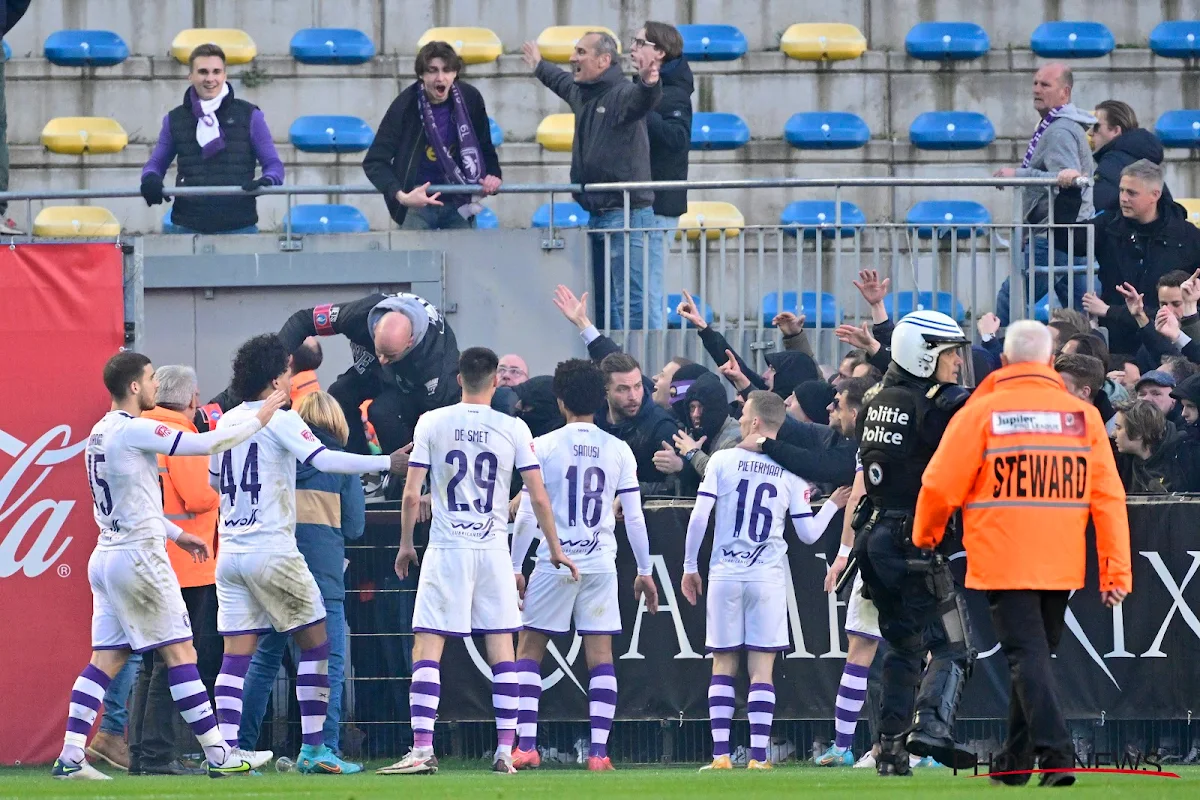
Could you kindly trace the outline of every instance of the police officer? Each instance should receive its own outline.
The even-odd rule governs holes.
[[[855,517],[854,554],[868,595],[877,607],[881,634],[889,645],[883,661],[880,756],[876,759],[879,775],[910,775],[908,753],[931,756],[944,764],[965,767],[975,763],[975,756],[953,742],[954,714],[970,662],[965,615],[941,558],[918,550],[911,542],[912,523],[924,468],[931,459],[951,418],[970,394],[958,384],[967,338],[952,318],[938,312],[917,311],[899,320],[893,334],[890,366],[877,391],[866,398],[858,419],[863,499]],[[926,652],[933,655],[922,682],[921,667]],[[914,696],[920,686],[914,718]]]

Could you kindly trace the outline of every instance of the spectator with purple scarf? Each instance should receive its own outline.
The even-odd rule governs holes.
[[[491,135],[484,99],[476,88],[458,79],[464,63],[450,44],[436,41],[424,45],[416,56],[414,69],[417,80],[398,95],[385,114],[363,162],[364,173],[382,194],[392,217],[403,229],[416,230],[474,228],[480,196],[494,194],[501,186],[501,170]],[[480,185],[479,195],[428,193],[429,185]]]
[[[203,44],[194,49],[189,57],[191,86],[185,93],[182,104],[165,115],[158,141],[142,172],[141,194],[150,207],[164,202],[163,181],[170,164],[177,158],[176,187],[217,186],[239,186],[248,194],[266,186],[283,184],[284,166],[276,151],[263,112],[246,100],[237,99],[227,80],[224,51],[216,44]],[[175,198],[171,222],[184,233],[255,233],[258,219],[254,194],[235,196],[196,196]],[[262,176],[255,179],[257,164],[262,163]]]

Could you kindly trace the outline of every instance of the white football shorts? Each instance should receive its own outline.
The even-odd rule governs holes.
[[[464,637],[473,634],[509,633],[520,631],[521,626],[519,600],[510,558],[507,551],[498,549],[428,548],[421,563],[412,627],[414,631],[454,637]]]
[[[254,633],[261,634],[275,631],[287,634],[325,620],[326,613],[319,589],[300,551],[278,552],[220,553],[217,560],[216,579],[218,602],[218,631],[225,636]]]
[[[618,596],[617,574],[613,572],[581,574],[579,582],[573,580],[566,568],[559,570],[534,571],[529,578],[524,599],[523,618],[524,628],[551,635],[566,633],[570,630],[573,621],[576,632],[581,635],[618,635],[621,631],[621,620]]]
[[[182,597],[178,581],[165,549],[161,546],[142,549],[116,549],[96,548],[89,559],[88,576],[93,595],[92,648],[98,650],[127,648],[139,653],[156,649],[162,646],[191,640],[192,632],[188,613]]]
[[[708,585],[706,608],[706,647],[711,652],[733,651],[738,650],[783,651],[789,648],[787,609],[787,591],[785,585],[763,581],[713,580]]]
[[[877,610],[872,601],[862,596],[863,581],[860,573],[855,575],[847,605],[845,628],[846,634],[853,634],[875,640],[881,640]]]

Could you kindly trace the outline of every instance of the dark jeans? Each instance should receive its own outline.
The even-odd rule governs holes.
[[[1099,291],[1098,279],[1089,283],[1085,272],[1073,273],[1068,263],[1069,259],[1067,251],[1055,250],[1054,261],[1054,297],[1049,299],[1050,309],[1069,306],[1082,312],[1082,296],[1089,291]],[[1050,295],[1048,266],[1050,261],[1047,236],[1038,236],[1033,239],[1034,289],[1034,303]],[[1005,328],[1010,323],[1010,281],[1007,277],[1003,282],[997,296],[996,314]],[[1020,255],[1020,269],[1022,276],[1020,306],[1028,304],[1027,285],[1029,263],[1028,242]],[[1075,250],[1074,266],[1085,266],[1088,261],[1086,255]]]
[[[327,391],[337,400],[347,419],[349,435],[346,447],[347,452],[366,454],[370,453],[361,419],[360,405],[367,399],[373,400],[368,410],[369,420],[374,428],[383,453],[388,454],[410,442],[415,423],[420,411],[417,398],[405,394],[393,385],[387,385],[378,364],[371,364],[361,373],[353,366],[337,378]]]
[[[1008,733],[1003,751],[1018,761],[1030,761],[1035,754],[1043,767],[1070,767],[1073,763],[1072,740],[1059,703],[1051,657],[1061,638],[1069,595],[1067,591],[1008,590],[987,592],[995,632],[1010,666],[1011,680]]]
[[[906,560],[919,554],[915,548],[901,546],[897,530],[902,521],[884,518],[870,532],[859,554],[862,576],[878,612],[880,631],[888,646],[883,656],[883,675],[879,730],[881,734],[895,736],[909,728],[912,723],[917,689],[921,681],[924,658],[927,651],[935,658],[954,656],[937,612],[936,600],[927,587],[924,574],[909,572]]]

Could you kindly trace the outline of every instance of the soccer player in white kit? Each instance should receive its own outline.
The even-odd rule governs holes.
[[[220,732],[230,744],[236,744],[240,728],[244,681],[260,634],[276,631],[291,634],[300,648],[296,692],[301,717],[302,747],[295,763],[300,772],[331,774],[349,772],[348,766],[323,744],[322,732],[329,698],[328,658],[330,649],[325,626],[325,608],[317,585],[296,543],[296,468],[298,460],[326,473],[355,474],[376,471],[399,471],[407,467],[407,455],[399,451],[389,456],[369,456],[326,450],[295,410],[275,411],[266,426],[243,443],[210,460],[210,480],[220,494],[219,551],[217,562],[218,630],[225,638],[224,658],[214,691]],[[276,334],[266,334],[250,339],[240,347],[234,359],[231,387],[245,402],[225,413],[217,424],[218,432],[258,414],[264,401],[275,392],[290,390],[291,370],[288,351]]]
[[[497,385],[498,357],[490,349],[474,347],[460,355],[458,380],[462,388],[462,403],[424,413],[417,424],[402,503],[402,533],[394,569],[402,580],[418,561],[412,537],[420,508],[422,484],[429,473],[433,506],[429,540],[419,578],[413,620],[413,671],[410,692],[410,718],[414,734],[414,747],[402,760],[379,770],[377,774],[418,774],[438,771],[432,745],[441,684],[440,663],[446,637],[485,636],[489,664],[493,671],[493,698],[498,736],[493,771],[514,774],[512,758],[519,694],[512,637],[521,627],[517,586],[512,574],[507,539],[509,485],[514,468],[520,471],[555,567],[566,566],[577,580],[576,566],[561,552],[550,502],[526,423],[489,407]]]
[[[205,455],[226,450],[251,437],[287,399],[286,392],[270,396],[260,412],[237,426],[202,434],[178,431],[139,416],[156,405],[157,382],[149,358],[135,352],[121,352],[109,359],[104,368],[103,379],[112,399],[111,410],[93,427],[84,451],[87,474],[100,536],[89,561],[88,576],[93,593],[92,658],[73,685],[63,749],[53,765],[52,776],[59,779],[109,780],[85,760],[84,747],[108,686],[132,653],[158,650],[168,668],[170,691],[180,712],[202,746],[213,775],[251,771],[269,758],[240,752],[223,740],[197,669],[189,617],[164,545],[166,536],[201,562],[211,556],[207,544],[164,518],[157,455]]]
[[[809,502],[813,488],[806,481],[782,469],[773,459],[757,451],[764,438],[774,438],[787,415],[783,400],[769,391],[754,391],[746,401],[740,423],[744,440],[738,448],[719,451],[712,455],[689,522],[686,540],[682,593],[693,606],[704,592],[697,561],[714,503],[717,513],[709,572],[709,589],[706,612],[706,646],[713,656],[713,672],[709,690],[710,722],[714,746],[712,763],[702,769],[731,769],[729,730],[734,708],[734,681],[739,669],[740,651],[746,650],[750,684],[747,707],[751,748],[747,769],[770,769],[767,753],[775,704],[773,669],[775,654],[789,647],[787,618],[785,518],[790,514],[799,539],[809,545],[821,536],[833,515],[845,504],[849,489],[839,489],[814,518]]]
[[[516,666],[519,682],[518,745],[512,756],[516,769],[540,767],[536,742],[538,704],[542,690],[540,667],[550,636],[567,633],[573,623],[583,642],[590,674],[588,694],[592,734],[586,768],[591,771],[613,770],[606,748],[617,703],[617,684],[612,655],[612,636],[622,632],[617,580],[614,500],[621,497],[626,533],[639,571],[633,585],[635,601],[644,598],[651,613],[657,613],[658,600],[641,502],[635,456],[627,444],[594,425],[594,412],[605,403],[605,377],[592,361],[574,359],[557,365],[552,388],[567,425],[534,440],[534,447],[552,505],[563,551],[579,569],[580,579],[575,581],[551,567],[549,546],[543,539],[527,587],[521,570],[532,541],[539,531],[527,493],[522,493],[511,549],[513,571],[524,598],[523,627],[518,641]]]

